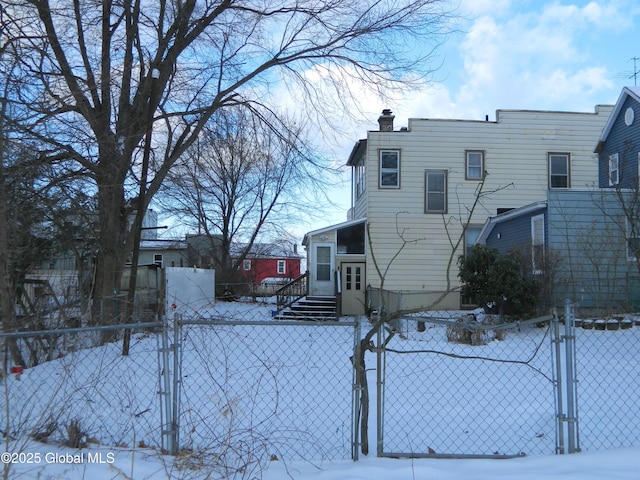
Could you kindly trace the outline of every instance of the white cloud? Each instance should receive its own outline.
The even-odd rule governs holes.
[[[587,37],[593,35],[607,36],[612,23],[628,24],[631,20],[623,21],[619,18],[625,14],[619,3],[593,1],[582,7],[570,4],[551,3],[544,5],[536,4],[537,11],[518,12],[501,10],[497,13],[487,13],[475,19],[462,40],[459,50],[463,65],[464,72],[462,84],[451,92],[456,105],[470,105],[470,111],[474,116],[500,108],[571,109],[584,108],[584,95],[591,95],[593,100],[600,94],[613,86],[603,58],[595,58],[586,41]],[[604,103],[601,99],[597,101],[588,100],[592,108],[595,103]]]

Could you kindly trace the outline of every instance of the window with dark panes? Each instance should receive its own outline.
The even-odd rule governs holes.
[[[569,154],[549,154],[549,188],[570,188],[570,179]]]
[[[425,181],[426,185],[425,200],[425,209],[426,213],[446,213],[447,209],[447,171],[437,170],[439,171],[426,171],[426,177]]]
[[[365,254],[365,222],[343,228],[337,229],[337,254]]]
[[[380,150],[380,175],[379,182],[380,188],[399,188],[400,184],[400,152],[397,150]]]

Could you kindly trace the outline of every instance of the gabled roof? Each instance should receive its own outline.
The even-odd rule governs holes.
[[[301,258],[301,255],[295,251],[292,244],[285,242],[276,242],[274,243],[253,243],[246,256],[248,258],[287,258],[294,259]],[[247,243],[235,243],[231,245],[230,251],[231,257],[239,257],[247,247]]]
[[[487,239],[493,230],[494,227],[499,224],[517,217],[531,213],[547,207],[547,200],[543,201],[540,201],[510,210],[495,216],[487,218],[480,232],[476,241],[476,244],[485,244]]]
[[[616,120],[620,114],[624,104],[628,97],[633,98],[636,102],[640,103],[640,87],[624,87],[618,99],[612,112],[611,113],[599,139],[594,152],[599,154],[602,148],[602,147],[615,123]]]

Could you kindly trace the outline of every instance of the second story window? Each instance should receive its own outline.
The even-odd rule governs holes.
[[[355,168],[355,180],[356,198],[360,198],[364,193],[366,189],[366,174],[365,165],[364,161],[360,161]]]
[[[251,270],[251,260],[247,259],[246,259],[244,260],[243,261],[243,270],[247,271]]]
[[[379,184],[380,188],[400,188],[400,151],[396,150],[380,150],[380,165],[379,172],[380,170]]]
[[[570,158],[569,154],[563,153],[550,153],[548,157],[549,188],[570,188]]]
[[[468,180],[480,180],[483,178],[484,164],[484,151],[466,151],[466,161],[465,178]]]
[[[609,186],[614,186],[619,184],[620,177],[619,170],[619,157],[617,153],[609,156]]]
[[[443,170],[428,170],[425,174],[425,182],[426,186],[425,197],[425,213],[447,213],[447,172]]]
[[[277,273],[281,275],[287,274],[286,273],[286,261],[284,260],[278,260],[277,263]]]

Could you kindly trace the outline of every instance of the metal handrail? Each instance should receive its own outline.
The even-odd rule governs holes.
[[[290,306],[296,301],[308,295],[309,285],[307,279],[309,275],[309,271],[292,280],[280,288],[275,292],[277,297],[277,307],[278,311]]]

